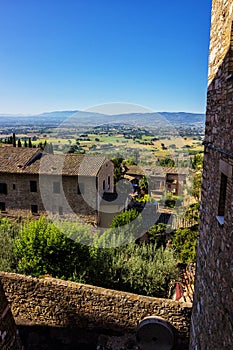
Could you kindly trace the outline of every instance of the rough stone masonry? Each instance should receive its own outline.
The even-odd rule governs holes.
[[[197,252],[197,265],[194,302],[191,326],[191,337],[190,350],[213,350],[220,349],[229,350],[233,349],[233,267],[232,263],[233,241],[233,190],[232,186],[233,162],[233,30],[232,26],[233,16],[233,0],[212,0],[212,16],[209,61],[209,80],[207,100],[206,123],[203,177],[201,203],[201,215],[199,231],[199,240]]]

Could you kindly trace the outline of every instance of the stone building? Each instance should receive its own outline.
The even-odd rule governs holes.
[[[99,207],[103,194],[107,192],[113,192],[114,186],[113,177],[114,167],[113,163],[104,156],[78,155],[73,154],[59,155],[48,154],[37,149],[6,147],[0,147],[0,210],[10,215],[27,215],[30,213],[37,215],[42,213],[65,215],[70,214],[76,214],[88,221],[92,222],[98,220]]]
[[[184,187],[186,183],[189,172],[187,168],[166,167],[158,166],[145,167],[141,167],[134,165],[132,166],[128,165],[124,167],[124,178],[128,179],[133,185],[138,185],[140,180],[143,176],[147,176],[150,180],[150,184],[149,189],[150,194],[157,199],[161,198],[164,192],[171,193],[175,195],[183,195],[184,191]]]
[[[233,242],[233,190],[232,186],[233,180],[232,172],[233,166],[233,26],[233,0],[212,0],[212,17],[209,62],[209,78],[207,103],[204,162],[201,207],[201,218],[199,232],[199,240],[197,252],[197,267],[194,300],[191,329],[191,340],[190,349],[195,350],[223,349],[228,350],[233,349],[233,266],[232,262]]]

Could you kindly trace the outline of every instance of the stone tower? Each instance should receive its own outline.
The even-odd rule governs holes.
[[[190,350],[200,350],[233,349],[233,185],[233,92],[233,0],[212,0],[212,18],[210,43],[208,88],[207,103],[204,162],[201,207],[201,220],[199,230],[199,241],[197,251],[197,268],[191,328],[191,337]]]

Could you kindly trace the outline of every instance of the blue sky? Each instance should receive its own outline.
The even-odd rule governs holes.
[[[0,113],[37,113],[56,110],[85,109],[95,105],[114,102],[120,102],[138,104],[157,111],[172,111],[205,112],[210,18],[211,0],[56,0],[16,0],[12,1],[0,0]]]

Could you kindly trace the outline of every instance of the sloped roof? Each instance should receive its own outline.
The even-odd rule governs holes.
[[[144,175],[144,171],[143,171],[142,167],[135,165],[126,165],[124,166],[125,170],[125,174],[128,175],[135,175],[135,176],[137,175],[142,176]]]
[[[0,147],[0,173],[9,173],[32,174],[48,174],[72,176],[97,176],[98,173],[101,167],[107,160],[106,156],[73,154],[58,155],[49,154],[37,149],[6,147]]]
[[[26,165],[29,161],[37,155],[41,154],[41,152],[39,149],[29,148],[25,148],[5,147],[0,147],[0,172],[8,172],[13,173],[22,172],[22,170]]]
[[[187,168],[166,167],[158,166],[142,166],[142,167],[134,165],[130,166],[131,165],[126,165],[128,166],[125,166],[126,171],[125,172],[126,175],[135,176],[144,176],[142,175],[149,176],[157,176],[164,177],[168,174],[170,174],[187,175],[189,172]]]

